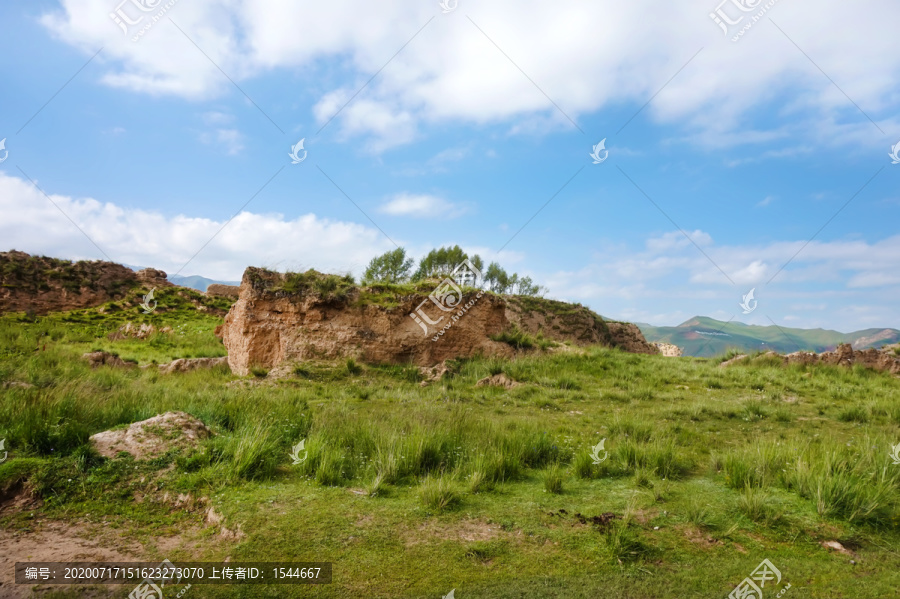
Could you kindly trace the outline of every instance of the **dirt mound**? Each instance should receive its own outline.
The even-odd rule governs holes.
[[[656,355],[660,353],[659,348],[654,345],[647,342],[639,328],[635,324],[629,323],[609,321],[607,323],[611,337],[610,345],[618,348],[630,353],[636,353]]]
[[[528,296],[512,296],[507,298],[507,320],[521,330],[534,335],[540,334],[547,338],[560,342],[568,342],[580,345],[600,344],[619,348],[632,353],[659,354],[659,349],[648,343],[638,328],[633,324],[605,320],[589,309],[581,305]]]
[[[414,364],[428,367],[448,359],[478,355],[510,357],[516,354],[511,345],[493,340],[517,327],[527,334],[541,334],[552,339],[583,344],[602,344],[640,353],[659,353],[658,349],[648,343],[634,324],[607,322],[586,308],[539,298],[507,297],[476,290],[448,293],[440,305],[432,293],[440,282],[429,281],[403,286],[377,285],[359,288],[345,277],[316,273],[282,274],[251,267],[243,275],[239,298],[225,318],[222,334],[233,373],[247,375],[252,367],[273,368],[283,363],[321,359],[353,358],[370,363]]]
[[[13,250],[9,252],[0,252],[0,313],[22,311],[42,315],[50,312],[77,309],[95,306],[125,297],[129,290],[141,284],[137,274],[127,267],[115,263],[100,261],[82,261],[74,262],[41,256],[32,256],[26,253]]]
[[[131,454],[137,459],[148,459],[158,457],[174,447],[182,448],[195,445],[201,440],[211,436],[210,430],[199,420],[183,412],[168,412],[143,421],[133,423],[127,428],[101,432],[90,437],[90,441],[101,455],[111,458],[115,457],[121,450]]]

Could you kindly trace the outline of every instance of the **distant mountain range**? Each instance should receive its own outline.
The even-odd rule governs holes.
[[[197,275],[188,276],[174,275],[168,275],[167,279],[174,284],[179,286],[191,288],[202,292],[206,291],[209,285],[216,284],[231,285],[236,286],[240,285],[240,281],[223,281],[211,279]]]
[[[900,343],[900,330],[887,328],[881,329],[874,328],[847,333],[822,329],[803,329],[774,326],[756,326],[733,321],[728,323],[705,317],[697,316],[675,327],[658,327],[643,323],[636,323],[648,342],[667,342],[682,348],[684,356],[710,357],[723,354],[733,348],[745,353],[770,350],[780,353],[790,353],[798,350],[820,352],[832,350],[840,343],[850,343],[854,349],[878,348],[882,345]]]
[[[194,289],[202,292],[206,291],[209,285],[214,284],[232,285],[236,286],[240,285],[240,281],[223,281],[210,279],[202,276],[196,275],[187,276],[167,274],[167,280],[176,285]],[[124,264],[122,265],[136,272],[147,267]]]

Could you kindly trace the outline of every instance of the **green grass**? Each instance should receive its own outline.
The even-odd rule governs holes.
[[[31,489],[43,503],[25,512],[0,513],[0,527],[20,531],[33,520],[75,522],[145,540],[149,548],[168,535],[192,541],[161,556],[174,560],[276,561],[314,559],[335,562],[336,582],[314,589],[322,597],[440,597],[456,587],[457,597],[584,596],[654,597],[725,596],[765,557],[774,562],[798,596],[888,597],[895,593],[895,572],[900,570],[900,470],[887,455],[900,436],[900,379],[859,369],[786,367],[765,361],[723,370],[716,359],[669,359],[598,348],[528,356],[512,361],[478,358],[453,361],[450,375],[423,387],[416,367],[360,364],[354,361],[302,363],[287,378],[228,385],[237,379],[224,368],[166,375],[150,370],[91,369],[78,356],[97,347],[144,364],[197,354],[225,355],[212,331],[219,319],[182,305],[147,317],[158,326],[173,325],[175,333],[145,340],[110,341],[106,335],[139,315],[85,311],[34,318],[0,316],[0,383],[22,381],[34,387],[0,387],[0,434],[10,458],[0,465],[0,497]],[[217,434],[191,450],[174,450],[152,461],[101,458],[86,445],[90,434],[177,409],[198,417]],[[309,597],[311,588],[301,586],[199,586],[198,597]],[[474,386],[478,380],[501,371],[522,384],[510,390]],[[819,547],[820,540],[840,540],[857,552],[856,565]],[[197,508],[174,505],[180,494],[208,502]],[[306,459],[293,465],[289,453],[303,439]],[[205,518],[209,506],[224,516],[224,524],[212,525]],[[242,538],[222,538],[218,526],[245,532]],[[845,584],[865,568],[866,586]],[[599,465],[589,454],[605,438]],[[591,519],[609,512],[617,516],[602,525]]]
[[[525,349],[523,350],[538,349],[545,350],[559,344],[549,339],[545,338],[542,334],[534,335],[525,332],[516,326],[512,326],[507,330],[497,335],[491,337],[492,340],[508,344],[516,349]]]

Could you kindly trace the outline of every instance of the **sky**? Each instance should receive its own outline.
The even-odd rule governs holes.
[[[239,280],[246,266],[361,274],[372,257],[399,246],[418,259],[432,248],[455,244],[546,286],[547,297],[582,303],[608,318],[673,326],[697,315],[763,325],[851,330],[900,326],[900,156],[900,92],[900,60],[896,33],[900,4],[893,0],[850,3],[824,0],[543,1],[532,0],[331,2],[224,0],[34,0],[0,3],[0,140],[0,248],[72,259],[102,259],[223,280]]]

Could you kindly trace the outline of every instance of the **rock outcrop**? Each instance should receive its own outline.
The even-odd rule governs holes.
[[[661,354],[666,357],[681,357],[683,354],[683,350],[679,347],[673,344],[664,342],[655,342],[651,344],[655,346],[660,350]]]
[[[499,335],[506,326],[505,303],[501,298],[485,293],[478,299],[475,293],[464,294],[458,305],[471,304],[467,312],[442,335],[438,336],[434,326],[425,330],[410,317],[428,296],[418,294],[394,298],[393,306],[367,302],[357,287],[345,297],[338,298],[313,289],[301,289],[292,293],[283,289],[285,275],[255,268],[248,268],[243,275],[240,297],[226,316],[223,331],[223,342],[228,351],[228,362],[233,372],[246,376],[252,367],[272,368],[284,362],[351,357],[367,363],[409,363],[421,366],[430,366],[448,359],[478,354],[511,356],[514,352],[509,345],[491,340],[491,336]],[[451,322],[449,314],[444,314],[438,322],[438,308],[431,307],[426,316],[443,325]]]
[[[224,297],[232,299],[238,299],[241,287],[237,286],[220,284],[210,284],[206,290],[206,294],[210,296],[220,297]]]
[[[167,280],[167,274],[162,270],[150,268],[146,268],[136,272],[135,276],[146,288],[154,288],[173,287],[175,285]]]
[[[636,326],[625,323],[608,323],[585,308],[557,302],[572,313],[543,314],[536,318],[518,298],[509,299],[486,292],[468,291],[459,298],[449,294],[447,303],[455,306],[452,311],[441,311],[429,297],[435,283],[424,283],[413,293],[399,296],[386,287],[359,288],[339,277],[311,272],[291,276],[250,267],[243,274],[239,298],[225,317],[222,336],[232,371],[244,376],[254,367],[270,369],[285,363],[319,359],[353,358],[368,363],[405,363],[428,367],[449,359],[478,355],[512,357],[516,352],[510,345],[494,339],[516,326],[530,334],[543,333],[546,337],[588,343],[600,343],[642,353],[658,353],[658,349],[646,342]]]

